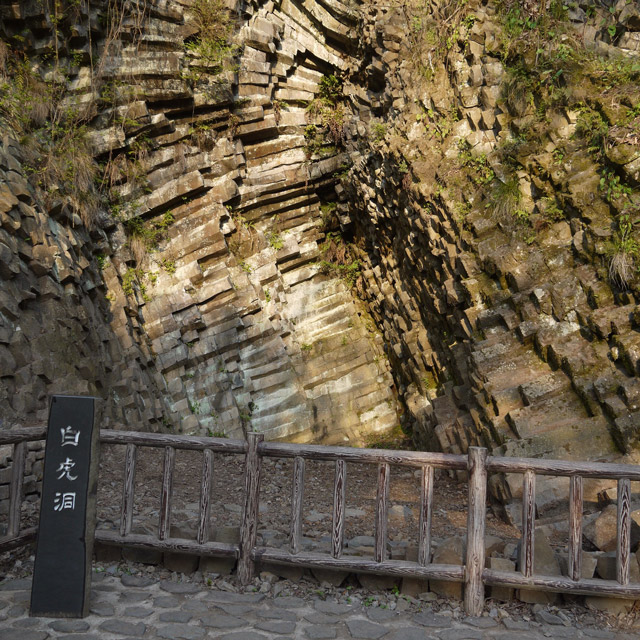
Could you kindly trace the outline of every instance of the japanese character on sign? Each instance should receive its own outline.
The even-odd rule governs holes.
[[[61,462],[56,472],[61,474],[56,478],[59,480],[65,478],[72,481],[77,479],[78,476],[72,476],[70,473],[71,469],[76,465],[71,459],[67,457],[67,459],[63,462]]]
[[[60,429],[62,438],[62,446],[69,445],[74,446],[78,446],[80,431],[76,431],[72,430],[70,426],[65,427]]]
[[[61,511],[66,509],[73,510],[75,509],[75,503],[76,493],[74,492],[64,493],[56,492],[54,502],[54,511]]]

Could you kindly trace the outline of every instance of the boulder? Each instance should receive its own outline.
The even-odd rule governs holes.
[[[612,504],[605,507],[599,516],[584,528],[584,534],[585,538],[601,551],[615,551],[616,547],[617,533],[617,505]],[[631,550],[636,550],[640,541],[640,526],[631,520]]]
[[[453,537],[443,541],[435,550],[433,556],[433,564],[442,564],[461,565],[463,561],[466,543],[462,537]],[[430,580],[430,590],[443,597],[462,598],[462,584],[453,582],[436,580]]]
[[[547,539],[539,529],[536,529],[534,545],[534,572],[536,575],[553,576],[558,576],[562,575],[559,563],[554,552]],[[559,595],[555,593],[526,589],[520,589],[518,592],[518,597],[521,601],[534,604],[552,604],[558,601]]]
[[[515,562],[506,558],[495,557],[487,558],[487,566],[491,569],[501,571],[515,571]],[[507,587],[491,586],[489,589],[489,595],[493,600],[502,601],[511,601],[514,597],[514,589]]]

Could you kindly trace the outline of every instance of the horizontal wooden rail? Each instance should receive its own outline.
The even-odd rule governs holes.
[[[361,463],[392,464],[398,466],[422,467],[424,465],[431,465],[437,468],[456,470],[467,470],[467,456],[463,455],[446,454],[427,452],[374,449],[362,449],[347,447],[283,443],[279,442],[263,442],[259,447],[259,453],[263,456],[289,458],[301,457],[306,459],[330,461],[341,460],[351,463]]]
[[[199,543],[193,540],[178,538],[167,538],[160,540],[155,536],[140,534],[130,534],[123,536],[115,531],[108,531],[97,529],[95,533],[95,540],[103,544],[158,550],[179,553],[201,555],[211,555],[238,558],[239,552],[239,545],[217,542]]]
[[[28,544],[36,540],[38,530],[36,526],[23,530],[16,536],[7,536],[0,538],[0,552],[8,551]]]
[[[15,428],[8,430],[0,430],[0,445],[14,444],[16,443],[41,440],[46,438],[47,428],[46,426],[29,427]]]
[[[494,473],[524,473],[531,471],[538,475],[550,475],[563,477],[580,476],[584,478],[620,479],[628,479],[632,481],[640,481],[640,466],[636,465],[621,464],[539,459],[495,457],[490,456],[487,460],[487,471]]]
[[[464,578],[464,567],[459,565],[431,564],[423,567],[414,562],[388,560],[381,562],[359,556],[342,556],[338,558],[333,558],[327,554],[308,552],[300,552],[294,555],[284,550],[265,547],[258,547],[253,551],[252,556],[255,561],[268,562],[310,568],[321,568],[368,573],[374,573],[383,575],[413,577],[423,579],[434,579],[458,582],[462,582]]]
[[[102,429],[100,433],[100,441],[104,444],[121,444],[126,445],[131,444],[141,446],[165,448],[170,447],[182,450],[203,450],[208,449],[218,453],[243,454],[248,450],[246,441],[233,439],[175,435],[167,434],[106,430]]]
[[[575,581],[567,577],[557,576],[545,576],[535,575],[527,578],[518,572],[513,572],[485,569],[482,574],[483,582],[488,585],[516,588],[533,589],[541,591],[564,592],[585,595],[591,595],[612,596],[636,599],[640,598],[640,583],[622,585],[616,581],[599,579],[583,579]]]

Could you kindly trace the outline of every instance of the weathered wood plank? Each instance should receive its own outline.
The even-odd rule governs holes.
[[[130,534],[124,537],[114,531],[96,530],[95,535],[95,540],[104,544],[137,548],[142,548],[180,553],[208,556],[232,557],[237,558],[239,554],[239,545],[217,542],[209,542],[201,544],[193,540],[177,538],[168,538],[164,540],[158,540],[155,536],[139,534]]]
[[[333,511],[332,524],[332,558],[339,558],[342,553],[344,537],[345,515],[346,479],[346,461],[338,459],[335,466],[334,489]]]
[[[569,577],[549,576],[533,576],[527,579],[520,572],[508,572],[489,569],[485,569],[482,574],[483,580],[486,585],[533,589],[544,591],[563,592],[587,595],[599,595],[637,599],[640,598],[640,583],[622,585],[615,581],[598,579],[582,579],[578,581],[573,581]]]
[[[579,476],[572,476],[570,480],[569,528],[569,568],[568,572],[571,579],[576,581],[581,579],[582,571],[582,530],[583,508],[583,479]]]
[[[31,441],[42,440],[46,438],[47,430],[47,424],[35,427],[27,427],[15,428],[0,431],[0,445],[6,445],[13,444],[24,441]]]
[[[617,580],[621,585],[628,585],[630,576],[630,485],[629,479],[619,479],[618,486],[617,500],[618,504],[617,513],[617,551],[616,558]]]
[[[251,554],[256,545],[259,511],[259,496],[262,459],[258,452],[258,448],[264,437],[261,433],[249,432],[247,436],[247,450],[245,462],[244,483],[244,506],[241,525],[240,538],[240,553],[238,565],[238,576],[241,584],[245,585],[250,583],[253,579],[255,566]]]
[[[482,581],[482,572],[485,562],[485,547],[484,542],[485,528],[487,473],[485,465],[487,457],[487,449],[478,447],[469,447],[468,454],[469,482],[468,488],[467,548],[464,587],[464,607],[467,615],[477,616],[481,615],[484,604],[484,585]]]
[[[522,519],[522,538],[520,563],[522,572],[525,577],[529,577],[533,574],[534,560],[535,513],[535,474],[532,470],[528,470],[524,473],[523,480]]]
[[[108,430],[102,429],[100,433],[100,442],[106,444],[135,444],[140,446],[163,447],[171,446],[175,449],[186,450],[202,450],[209,449],[218,453],[230,453],[245,454],[247,447],[246,442],[242,440],[167,434]]]
[[[211,449],[205,449],[203,453],[203,459],[201,489],[199,511],[199,524],[197,538],[199,544],[207,543],[209,538],[209,529],[211,496],[213,472],[214,454]]]
[[[136,445],[132,444],[126,445],[125,462],[121,511],[121,515],[120,534],[124,536],[130,533],[132,524],[134,497],[134,487],[136,467],[137,449]]]
[[[162,541],[170,537],[171,504],[173,477],[175,458],[175,448],[171,446],[165,446],[163,477],[161,492],[161,498],[159,520],[158,538]]]
[[[7,537],[15,538],[20,533],[21,525],[21,507],[23,500],[23,486],[27,445],[25,441],[14,443],[13,450],[13,459],[10,479],[9,498],[9,507]]]
[[[429,564],[431,551],[431,529],[433,494],[433,488],[434,470],[431,465],[426,465],[422,467],[421,482],[421,501],[419,527],[418,562],[420,566],[425,566]]]
[[[388,505],[390,478],[390,466],[387,462],[378,465],[378,473],[377,494],[375,518],[374,560],[379,563],[386,561],[386,557],[388,514]]]
[[[587,478],[607,478],[614,479],[627,478],[633,481],[640,481],[640,470],[637,465],[630,465],[607,463],[592,463],[588,462],[539,459],[490,457],[487,462],[487,470],[492,473],[523,473],[530,469],[538,475],[570,476],[577,475]]]
[[[37,532],[37,527],[31,527],[20,532],[17,536],[10,538],[7,536],[0,538],[0,552],[8,551],[28,544],[36,540]]]
[[[299,552],[302,532],[303,501],[304,491],[305,459],[301,457],[296,457],[294,461],[294,466],[292,482],[291,514],[290,533],[290,547],[291,553],[295,554]]]
[[[314,567],[385,575],[414,577],[422,579],[435,579],[456,582],[463,582],[464,568],[458,565],[447,565],[431,564],[425,567],[420,567],[417,563],[405,561],[389,560],[379,563],[374,560],[355,556],[347,556],[339,558],[334,558],[325,554],[309,552],[301,552],[294,555],[284,550],[264,547],[259,547],[254,551],[253,556],[256,561],[314,568]]]
[[[313,460],[343,460],[347,462],[362,463],[385,463],[396,465],[418,467],[428,464],[438,468],[465,470],[467,465],[466,456],[428,452],[369,449],[361,449],[345,447],[274,442],[264,442],[260,447],[260,455],[272,457],[294,457],[298,456]]]

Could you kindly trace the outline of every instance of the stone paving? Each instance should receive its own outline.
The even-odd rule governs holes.
[[[276,597],[257,592],[243,593],[208,587],[201,583],[159,579],[151,576],[119,575],[97,575],[92,580],[91,615],[84,619],[54,619],[28,616],[31,580],[27,578],[9,579],[0,584],[0,640],[123,640],[127,639],[200,640],[272,640],[290,638],[310,640],[352,639],[419,640],[481,640],[498,639],[539,640],[543,638],[585,638],[625,640],[638,640],[638,632],[582,626],[559,611],[553,612],[543,608],[534,609],[530,618],[499,615],[500,611],[494,608],[482,617],[464,617],[458,608],[434,612],[430,604],[400,597],[393,603],[396,608],[369,605],[374,598],[354,598],[351,603],[322,597],[322,590],[309,591],[304,597],[283,595]]]

